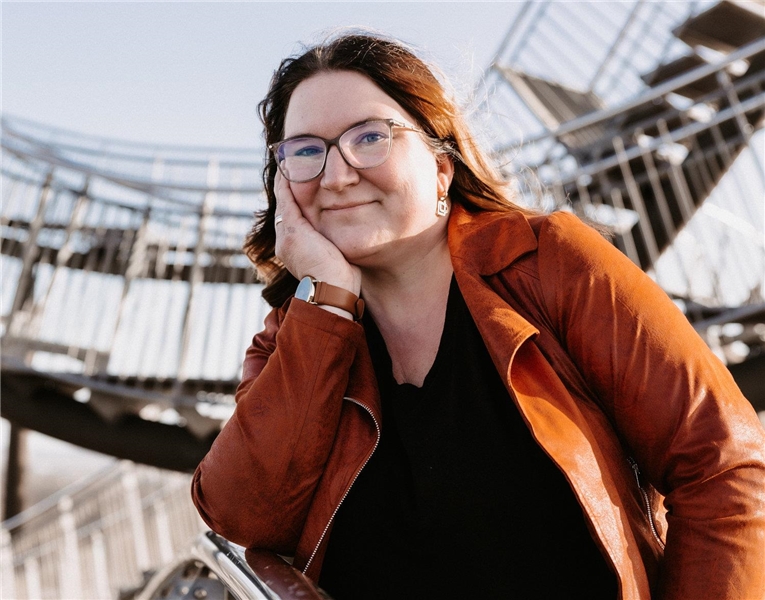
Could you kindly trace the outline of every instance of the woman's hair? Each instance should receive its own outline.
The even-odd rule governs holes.
[[[506,183],[477,144],[469,130],[462,113],[426,63],[400,42],[368,33],[346,33],[305,50],[301,55],[284,59],[274,74],[267,95],[259,105],[259,112],[265,127],[266,146],[283,139],[285,116],[292,93],[300,83],[318,73],[334,71],[351,71],[365,75],[401,106],[424,132],[427,140],[436,155],[449,155],[454,162],[454,175],[449,191],[450,199],[473,211],[510,211],[532,212],[513,203]],[[256,267],[260,278],[267,283],[262,296],[273,306],[281,305],[295,290],[297,281],[275,256],[275,205],[274,182],[278,164],[269,151],[263,171],[263,181],[269,207],[256,213],[256,221],[244,244],[244,251]]]

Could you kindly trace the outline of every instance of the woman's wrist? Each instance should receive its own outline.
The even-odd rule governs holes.
[[[364,301],[357,295],[347,289],[316,278],[308,275],[301,279],[295,293],[295,298],[318,306],[341,310],[335,314],[345,317],[347,312],[353,320],[358,320],[362,317],[364,309]]]
[[[329,305],[317,304],[318,307],[324,310],[345,318],[349,320],[354,320],[354,316],[349,311],[342,309],[338,307],[331,306]]]
[[[318,281],[322,281],[331,285],[348,291],[359,297],[361,284],[360,277],[357,278],[352,275],[348,276],[340,276],[336,273],[326,275],[310,273],[311,277]]]

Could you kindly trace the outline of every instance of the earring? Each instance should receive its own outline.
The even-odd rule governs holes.
[[[447,200],[449,194],[445,193],[441,196],[440,196],[437,202],[436,215],[439,217],[447,216],[448,212],[448,207]]]

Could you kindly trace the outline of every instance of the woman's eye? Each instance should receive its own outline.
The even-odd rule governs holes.
[[[382,132],[373,131],[371,132],[366,132],[359,136],[356,141],[355,144],[359,145],[364,144],[371,144],[379,142],[384,140],[388,137]]]
[[[313,157],[322,155],[324,152],[324,147],[316,145],[310,146],[305,146],[297,148],[291,154],[292,156],[299,157]]]

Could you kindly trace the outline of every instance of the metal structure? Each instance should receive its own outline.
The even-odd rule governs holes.
[[[35,600],[52,599],[102,600],[118,597],[122,600],[205,598],[212,600],[277,600],[284,598],[327,599],[304,575],[271,552],[248,552],[207,530],[190,501],[190,476],[122,461],[116,462],[87,480],[71,486],[5,523],[2,533],[2,597],[11,600],[26,598]]]
[[[145,589],[136,596],[136,600],[188,599],[201,597],[213,600],[274,600],[299,598],[303,600],[331,600],[330,596],[319,588],[299,571],[274,553],[246,551],[242,547],[234,545],[209,530],[197,538],[189,554],[178,559],[151,580]]]
[[[239,250],[255,209],[262,205],[260,151],[146,146],[84,136],[8,117],[2,121],[2,415],[12,422],[110,455],[186,472],[199,462],[230,412],[244,351],[267,311],[251,268]],[[479,124],[521,202],[549,209],[571,210],[611,231],[615,245],[667,290],[730,370],[758,411],[765,411],[765,146],[765,9],[763,2],[720,1],[579,3],[543,1],[525,3],[479,87]],[[98,547],[83,529],[44,530],[48,521],[61,524],[95,509],[80,509],[98,495],[95,487],[72,500],[67,518],[54,511],[5,524],[11,533],[18,597],[39,597],[66,554],[43,555],[44,548]],[[131,566],[133,582],[143,569],[169,559],[151,550]],[[111,590],[122,580],[109,574]]]
[[[765,410],[765,390],[760,373],[765,372],[765,48],[765,3],[759,1],[638,2],[602,3],[532,2],[525,4],[489,69],[481,89],[496,157],[522,197],[547,209],[569,209],[610,229],[617,247],[648,273],[674,298],[720,358],[728,364],[742,389],[759,411]]]
[[[241,245],[259,203],[258,170],[253,151],[161,148],[110,142],[44,128],[19,120],[3,119],[3,156],[2,251],[3,281],[3,415],[15,423],[109,454],[172,469],[189,470],[201,459],[224,418],[230,414],[243,351],[262,322],[266,308]]]
[[[3,524],[2,598],[19,599],[97,599],[116,598],[118,594],[141,585],[145,574],[187,552],[195,538],[206,528],[189,500],[189,476],[122,461],[116,462],[86,481],[64,490]]]

